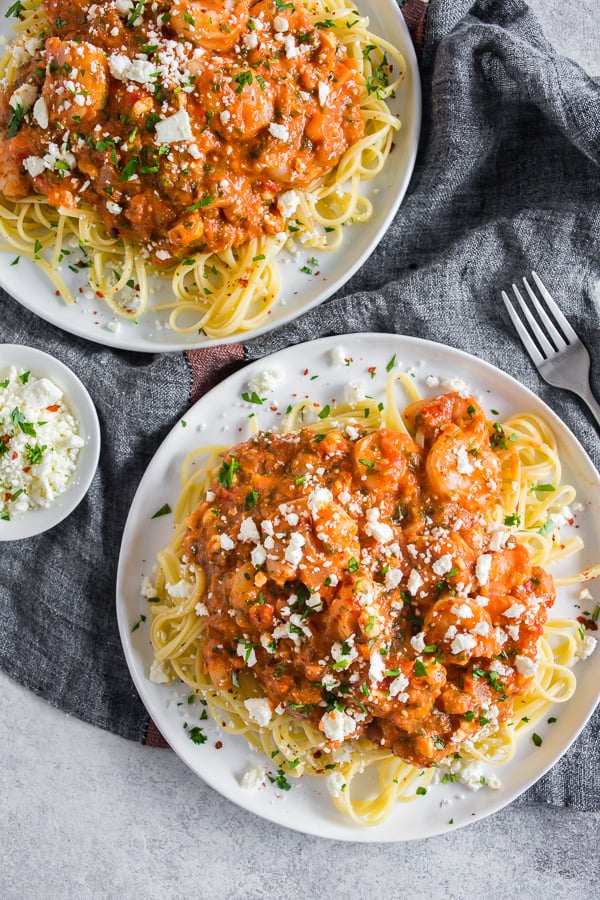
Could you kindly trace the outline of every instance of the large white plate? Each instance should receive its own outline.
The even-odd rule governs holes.
[[[84,275],[72,274],[65,263],[61,273],[78,299],[75,306],[67,306],[60,297],[56,297],[54,287],[34,263],[21,259],[18,265],[10,266],[16,255],[12,252],[0,252],[0,284],[23,305],[44,319],[68,332],[108,346],[144,352],[173,351],[235,342],[244,337],[256,336],[281,325],[322,302],[345,284],[367,259],[384,235],[404,196],[414,167],[421,124],[421,97],[418,67],[410,35],[395,0],[358,0],[357,7],[370,17],[372,30],[397,46],[405,57],[407,68],[405,81],[389,104],[402,121],[402,127],[396,137],[393,156],[378,176],[363,186],[363,190],[374,199],[374,211],[370,222],[346,229],[344,244],[337,253],[319,253],[319,275],[308,275],[299,271],[307,260],[284,255],[280,257],[282,284],[281,295],[266,323],[251,332],[239,333],[228,338],[211,339],[200,335],[180,335],[165,327],[166,315],[148,310],[138,325],[121,319],[118,334],[106,327],[115,319],[108,307],[99,298],[87,299],[78,293],[79,287],[86,287]],[[171,296],[168,285],[162,284],[153,298],[157,303]],[[0,32],[10,36],[10,21],[1,16]]]
[[[501,418],[522,410],[544,415],[557,434],[564,466],[564,477],[575,486],[586,508],[577,515],[578,534],[585,538],[586,546],[577,559],[568,561],[570,572],[592,564],[600,542],[600,506],[586,502],[599,491],[600,477],[580,445],[558,417],[531,392],[509,376],[477,358],[433,342],[387,334],[366,334],[327,338],[285,349],[236,373],[196,403],[171,432],[154,457],[137,491],[124,532],[118,574],[117,609],[120,632],[128,664],[143,702],[165,738],[193,772],[232,801],[268,819],[306,833],[354,841],[394,841],[421,838],[457,828],[502,808],[538,779],[562,755],[587,721],[598,701],[599,687],[597,660],[592,657],[576,666],[578,685],[574,698],[555,712],[559,723],[550,726],[543,721],[535,727],[544,740],[538,749],[526,736],[512,762],[496,771],[503,784],[499,791],[483,789],[476,793],[456,784],[438,785],[408,804],[399,804],[388,821],[374,828],[359,828],[335,810],[322,779],[305,777],[283,796],[271,785],[252,793],[239,787],[239,778],[249,768],[265,763],[242,739],[229,736],[212,723],[205,723],[209,741],[200,747],[191,743],[183,727],[184,720],[197,725],[200,709],[179,703],[189,691],[151,683],[147,677],[152,658],[147,622],[132,632],[132,627],[148,610],[139,593],[142,576],[152,574],[155,553],[170,540],[173,516],[150,518],[167,501],[173,509],[179,492],[179,470],[187,451],[207,443],[232,444],[249,437],[249,413],[257,413],[261,428],[274,427],[289,404],[309,396],[324,405],[343,398],[344,384],[360,379],[372,397],[382,396],[387,376],[386,366],[394,355],[401,370],[414,372],[415,382],[425,397],[445,388],[427,388],[426,376],[461,377],[487,408],[497,410]],[[262,407],[241,400],[249,378],[265,369],[279,368],[285,379]],[[555,612],[577,616],[577,588],[560,589]],[[340,345],[352,362],[348,367],[332,364],[331,350]],[[366,371],[372,365],[377,367],[374,380]]]

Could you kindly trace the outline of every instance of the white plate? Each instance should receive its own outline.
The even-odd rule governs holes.
[[[306,833],[353,841],[394,841],[421,838],[457,828],[502,808],[538,779],[562,755],[587,721],[597,703],[599,690],[598,659],[593,657],[577,665],[578,689],[573,699],[556,711],[560,724],[553,727],[543,721],[535,727],[544,740],[538,749],[525,737],[513,762],[496,770],[504,786],[498,791],[483,789],[475,794],[459,784],[436,785],[409,804],[399,804],[386,822],[373,828],[359,828],[335,810],[322,779],[305,777],[284,796],[270,785],[252,793],[239,787],[239,777],[249,768],[265,763],[242,739],[230,736],[206,721],[209,742],[196,747],[183,730],[184,716],[190,724],[199,724],[193,707],[176,705],[190,691],[152,683],[146,678],[153,656],[146,622],[132,633],[132,627],[148,610],[139,593],[142,576],[152,576],[155,553],[171,539],[173,517],[150,518],[167,501],[173,509],[179,492],[179,470],[187,451],[207,443],[230,445],[249,437],[248,414],[257,413],[261,429],[275,426],[281,415],[269,408],[275,404],[280,412],[306,395],[323,404],[343,399],[344,383],[360,379],[371,397],[382,397],[387,376],[386,365],[394,355],[401,369],[415,372],[415,382],[424,396],[443,391],[445,387],[427,388],[425,377],[462,377],[486,408],[497,410],[501,418],[522,410],[544,415],[555,431],[561,449],[565,479],[574,484],[583,502],[600,489],[600,477],[574,436],[550,409],[531,392],[509,376],[477,358],[433,342],[387,334],[366,334],[327,338],[292,347],[249,365],[204,396],[171,431],[151,462],[135,496],[124,533],[118,573],[117,608],[121,638],[134,682],[151,716],[170,745],[194,772],[232,801],[268,819]],[[578,533],[586,539],[586,549],[568,565],[571,572],[593,563],[600,541],[600,505],[577,513]],[[285,379],[262,407],[241,400],[249,378],[265,369],[280,368]],[[555,611],[576,616],[577,588],[560,589]],[[331,350],[339,345],[353,361],[349,367],[331,364]],[[371,379],[366,369],[376,365],[376,377]],[[220,751],[214,747],[216,740],[224,743]]]
[[[299,272],[306,260],[283,255],[279,257],[283,285],[281,295],[266,323],[254,330],[226,338],[212,339],[199,335],[180,335],[165,327],[166,313],[155,314],[150,308],[137,324],[121,319],[118,334],[106,328],[114,318],[107,305],[97,298],[87,299],[78,293],[79,287],[85,287],[84,276],[71,273],[65,263],[61,274],[78,299],[74,308],[55,295],[54,287],[32,261],[21,259],[18,265],[11,266],[16,252],[0,253],[0,284],[24,306],[44,319],[72,334],[109,346],[143,352],[170,351],[232,343],[267,332],[289,321],[322,302],[343,286],[368,258],[384,235],[404,196],[414,167],[421,124],[421,97],[418,67],[410,35],[395,0],[358,0],[360,11],[370,16],[372,30],[397,46],[405,57],[407,69],[406,77],[395,98],[389,101],[390,109],[402,119],[402,127],[394,139],[394,154],[378,177],[362,186],[369,196],[375,191],[373,216],[369,222],[346,229],[343,247],[337,252],[319,254],[319,276]],[[157,302],[170,296],[169,286],[164,283],[155,297]],[[10,21],[1,16],[0,32],[10,36]]]
[[[100,431],[97,413],[89,393],[74,372],[54,357],[42,351],[23,345],[1,344],[0,349],[0,374],[13,365],[29,370],[36,378],[47,377],[62,389],[72,413],[79,423],[79,433],[85,442],[78,455],[76,468],[65,491],[48,507],[28,510],[23,516],[6,521],[0,519],[0,541],[10,541],[28,538],[48,530],[66,518],[78,505],[88,491],[98,464],[100,445]]]

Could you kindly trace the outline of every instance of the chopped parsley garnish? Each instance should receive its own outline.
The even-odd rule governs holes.
[[[353,573],[359,569],[359,562],[355,557],[351,557],[348,561],[348,564],[347,568],[348,572]]]
[[[239,470],[239,462],[234,457],[230,457],[230,462],[224,461],[222,465],[221,469],[217,475],[217,481],[225,487],[232,487],[234,473]]]
[[[417,659],[415,662],[415,676],[422,677],[426,676],[428,671],[426,666],[421,659]]]
[[[425,796],[427,793],[427,788],[423,787],[424,786],[419,786],[416,790],[416,795],[419,796]]]
[[[386,366],[386,371],[389,372],[393,369],[396,364],[396,354],[394,354],[392,358],[389,361]]]
[[[320,419],[324,419],[328,417],[330,415],[331,409],[330,411],[330,406],[327,404],[319,411],[318,416]]]
[[[17,2],[13,3],[9,8],[5,14],[5,18],[13,17],[22,18],[21,14],[25,8],[23,4],[17,0]]]
[[[152,519],[160,517],[168,514],[172,512],[170,505],[166,502],[163,506],[152,515]]]
[[[504,525],[509,526],[519,527],[521,523],[521,517],[516,514],[511,514],[504,517]]]
[[[15,107],[11,107],[11,109],[7,127],[7,134],[9,138],[15,137],[22,125],[25,114],[24,108],[19,103]]]
[[[140,160],[138,156],[133,156],[125,166],[118,178],[118,182],[124,182],[130,180],[137,171],[140,164]]]
[[[375,466],[375,462],[370,460],[362,459],[364,458],[359,458],[359,462],[363,465],[368,468],[372,468]]]
[[[188,736],[195,744],[200,745],[206,743],[207,737],[200,726],[195,726],[187,731]]]
[[[135,632],[140,626],[142,623],[146,621],[146,616],[142,614],[137,621],[133,626],[131,629],[131,633]]]
[[[545,536],[552,532],[556,527],[556,523],[550,518],[538,529],[538,533],[543,536]]]
[[[215,197],[211,195],[205,194],[201,199],[187,208],[188,211],[194,211],[199,209],[205,207],[209,206],[215,199]]]
[[[536,747],[540,747],[542,744],[542,739],[537,733],[533,733],[532,736],[532,740],[534,744]]]
[[[47,447],[46,445],[39,446],[38,444],[34,445],[26,444],[24,452],[25,458],[30,465],[37,465],[41,463],[43,454]]]
[[[244,401],[260,405],[264,403],[265,399],[260,397],[254,389],[251,393],[245,392],[242,393],[242,398]]]
[[[259,494],[257,490],[254,489],[248,493],[245,500],[245,509],[248,510],[254,507],[257,503],[259,498]]]

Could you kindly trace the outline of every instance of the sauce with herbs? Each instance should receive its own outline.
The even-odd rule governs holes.
[[[230,690],[249,672],[263,690],[273,710],[308,719],[334,748],[347,738],[365,736],[419,767],[440,761],[476,733],[511,718],[513,696],[525,691],[535,673],[538,637],[556,596],[551,576],[531,564],[528,550],[516,542],[511,527],[492,526],[487,511],[501,501],[501,471],[493,445],[496,434],[476,400],[453,393],[415,403],[404,413],[416,440],[391,429],[320,432],[310,427],[298,433],[262,433],[227,452],[206,499],[190,518],[185,543],[186,559],[206,570],[207,588],[202,600],[208,617],[203,653],[205,667],[218,690]]]

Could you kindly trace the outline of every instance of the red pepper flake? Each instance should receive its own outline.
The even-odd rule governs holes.
[[[582,615],[577,617],[577,621],[582,624],[583,624],[586,630],[593,631],[598,631],[598,624],[594,620],[590,618],[586,618],[586,617]]]
[[[309,369],[305,369],[303,372],[303,375],[308,375],[309,371]]]
[[[60,404],[54,404],[47,407],[45,409],[49,412],[57,412],[60,408]]]
[[[102,292],[98,291],[96,291],[96,296],[100,298],[100,299],[104,299],[104,295]]]
[[[31,470],[31,466],[26,466],[22,468],[24,473],[29,473]]]
[[[270,410],[274,412],[276,412],[278,411],[278,407],[276,405],[272,405],[271,407],[270,405]]]
[[[220,749],[223,747],[223,743],[221,741],[217,741],[214,746],[215,746],[216,749]]]
[[[369,374],[374,375],[376,372],[376,366],[372,366],[367,369]]]
[[[11,458],[13,460],[17,459],[18,457],[18,453],[17,451],[13,451]]]

